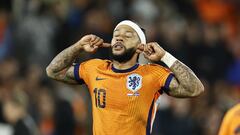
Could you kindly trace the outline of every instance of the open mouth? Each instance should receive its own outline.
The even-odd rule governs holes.
[[[125,48],[123,44],[121,43],[123,42],[117,42],[111,47],[115,50],[120,50]]]

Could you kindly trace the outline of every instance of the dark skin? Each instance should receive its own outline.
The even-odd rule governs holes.
[[[46,70],[49,77],[62,82],[73,84],[77,84],[77,82],[74,78],[74,74],[73,71],[74,69],[72,65],[74,61],[78,56],[79,52],[83,51],[87,52],[92,53],[96,52],[98,48],[103,47],[112,47],[112,51],[116,54],[121,54],[126,50],[119,48],[114,48],[115,43],[120,43],[127,48],[136,47],[136,52],[132,58],[132,59],[124,63],[120,63],[113,60],[113,67],[120,69],[126,69],[131,67],[136,64],[137,56],[142,52],[145,58],[153,62],[160,61],[166,52],[159,44],[155,42],[147,43],[146,45],[140,44],[140,40],[136,33],[131,27],[125,26],[119,26],[119,28],[114,32],[113,37],[111,44],[104,43],[102,39],[94,35],[87,35],[80,39],[78,42],[64,50],[55,57],[49,65]],[[169,90],[168,94],[171,96],[180,98],[191,97],[195,97],[201,94],[204,90],[204,86],[191,69],[178,60],[169,68],[175,75],[170,83]]]

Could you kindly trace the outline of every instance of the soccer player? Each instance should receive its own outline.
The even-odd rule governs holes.
[[[55,57],[46,69],[47,74],[50,78],[67,83],[76,84],[81,84],[85,83],[88,87],[92,102],[93,128],[93,135],[149,135],[151,132],[157,106],[156,101],[163,92],[165,92],[169,95],[175,97],[195,97],[201,94],[204,90],[203,85],[190,68],[189,68],[165,50],[156,42],[146,43],[146,38],[144,33],[140,27],[135,23],[128,20],[124,20],[115,27],[111,44],[104,43],[103,39],[94,35],[87,35],[83,37],[77,42],[64,50]],[[99,47],[111,47],[112,60],[91,59],[80,64],[78,63],[74,63],[80,52],[84,51],[89,53],[96,52]],[[161,61],[165,63],[170,69],[165,68],[159,65],[151,64],[142,65],[138,63],[138,57],[141,52],[149,60],[154,62]]]
[[[224,118],[221,125],[219,132],[219,135],[240,135],[240,103],[236,105],[228,111],[224,117]]]

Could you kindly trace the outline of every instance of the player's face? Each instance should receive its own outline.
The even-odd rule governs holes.
[[[120,26],[116,28],[117,29],[113,32],[113,36],[111,44],[112,46],[112,54],[113,58],[122,58],[124,61],[124,56],[126,61],[132,57],[135,54],[138,44],[140,44],[140,40],[135,30],[130,27],[126,25],[120,25]]]

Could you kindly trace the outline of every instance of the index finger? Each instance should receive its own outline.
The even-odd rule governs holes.
[[[142,51],[144,51],[144,46],[146,45],[142,44],[139,44],[137,48]]]
[[[162,47],[156,42],[150,42],[152,43],[148,43],[148,45],[153,49],[161,47],[160,48]]]
[[[104,43],[103,42],[102,47],[111,47],[111,44],[109,43]]]

